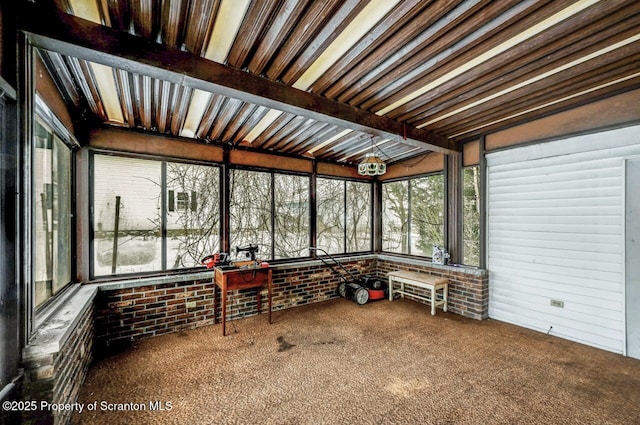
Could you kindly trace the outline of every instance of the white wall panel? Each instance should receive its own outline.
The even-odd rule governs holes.
[[[640,153],[640,126],[620,129],[502,151],[487,155],[488,219],[487,251],[490,276],[490,317],[616,352],[625,353],[624,280],[624,159]],[[562,308],[551,303],[561,302]]]

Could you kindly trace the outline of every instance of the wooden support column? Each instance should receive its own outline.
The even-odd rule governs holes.
[[[382,182],[376,178],[373,183],[373,251],[377,253],[382,252]]]
[[[480,200],[480,208],[479,212],[480,224],[479,262],[479,267],[486,270],[487,262],[486,237],[487,223],[487,177],[486,148],[486,143],[485,136],[481,136],[479,143],[479,170],[480,186],[479,190]]]
[[[220,187],[221,191],[220,202],[221,221],[220,236],[221,237],[220,244],[220,252],[230,253],[230,214],[229,210],[230,200],[230,152],[228,147],[225,147],[223,153],[223,164],[221,174],[221,180]]]
[[[310,235],[309,246],[313,247],[317,247],[317,199],[316,195],[317,185],[317,161],[314,160],[312,164],[312,171],[310,185],[310,199],[309,203],[310,213]],[[310,252],[310,256],[316,257],[316,251],[314,250]]]
[[[445,209],[446,213],[446,223],[445,227],[447,248],[450,255],[450,263],[461,263],[463,259],[463,204],[462,195],[463,191],[462,170],[462,154],[458,153],[445,156],[446,160],[446,175],[447,193],[446,200],[447,204]]]

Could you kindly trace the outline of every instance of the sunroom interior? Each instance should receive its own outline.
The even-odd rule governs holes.
[[[640,254],[638,235],[640,128],[640,3],[630,0],[506,1],[338,0],[231,1],[41,0],[2,5],[2,223],[2,339],[2,399],[24,402],[20,409],[2,410],[5,423],[88,423],[77,410],[21,409],[30,401],[77,404],[90,366],[109,353],[130,353],[139,341],[197,330],[223,344],[263,326],[265,312],[283,327],[286,313],[324,305],[337,309],[397,308],[388,273],[405,272],[447,281],[445,307],[432,316],[427,305],[418,310],[431,325],[447,321],[507,322],[615,357],[621,375],[640,383],[636,359],[640,358],[640,270],[631,259]],[[215,254],[218,261],[268,270],[269,286],[227,292],[204,260]],[[340,284],[366,279],[387,288],[380,302],[361,303]],[[640,400],[640,385],[630,385],[630,400]],[[418,291],[414,301],[434,305]],[[303,416],[300,422],[323,422]]]

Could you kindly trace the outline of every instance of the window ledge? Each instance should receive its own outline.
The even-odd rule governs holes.
[[[28,344],[23,350],[23,361],[40,358],[44,356],[59,352],[61,348],[69,337],[77,325],[79,320],[92,305],[94,299],[98,291],[98,287],[94,286],[83,286],[79,284],[74,284],[69,288],[67,296],[51,307],[56,309],[43,320],[41,325],[36,330],[30,338]]]
[[[412,257],[407,257],[402,255],[386,254],[378,254],[377,257],[380,260],[384,260],[403,263],[409,265],[414,265],[425,266],[449,272],[454,272],[467,274],[480,277],[484,277],[487,276],[487,270],[463,265],[445,265],[434,263],[427,259],[419,259]]]

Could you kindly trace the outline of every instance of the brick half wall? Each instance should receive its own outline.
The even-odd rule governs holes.
[[[214,324],[213,307],[215,286],[209,278],[189,281],[132,286],[113,289],[101,288],[95,300],[95,321],[97,353],[121,349],[138,339]],[[341,280],[340,275],[329,267],[315,261],[273,266],[272,278],[272,312],[337,298],[337,287]],[[256,289],[227,292],[227,321],[258,314]],[[368,258],[344,261],[343,266],[356,277],[375,272],[376,260],[373,255]],[[268,312],[267,288],[261,290],[262,313]],[[216,323],[220,323],[220,292],[217,288],[218,294]],[[342,276],[349,277],[345,271]]]
[[[376,274],[379,278],[386,279],[389,272],[400,270],[424,273],[449,279],[448,294],[448,311],[470,318],[480,320],[488,318],[488,308],[489,296],[488,275],[485,270],[436,265],[422,260],[416,260],[380,255],[377,261]],[[416,290],[416,292],[425,295],[424,291]],[[419,302],[426,303],[420,300],[414,299]]]

